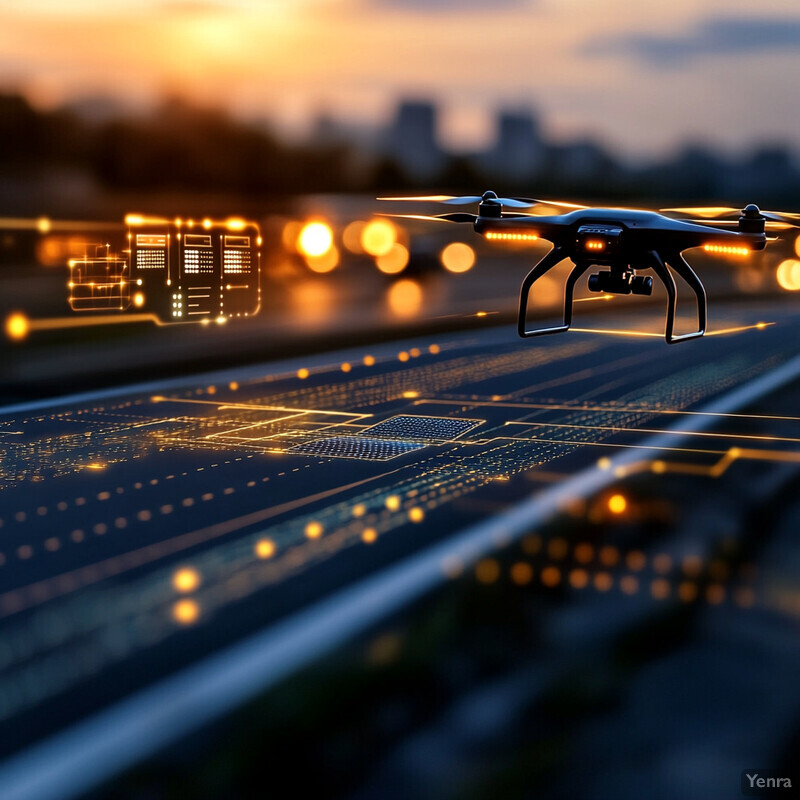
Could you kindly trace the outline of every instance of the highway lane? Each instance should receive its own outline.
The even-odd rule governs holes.
[[[743,419],[682,412],[713,409],[720,397],[737,406],[792,379],[797,353],[797,325],[784,308],[745,309],[735,306],[716,309],[716,330],[745,329],[672,348],[657,339],[579,333],[522,343],[506,328],[363,350],[93,396],[6,410],[0,421],[2,458],[2,679],[0,700],[7,756],[259,631],[276,632],[276,624],[378,574],[439,544],[438,573],[464,566],[445,558],[456,537],[486,519],[475,550],[462,552],[462,562],[531,523],[529,507],[516,531],[506,510],[547,497],[535,514],[548,514],[571,497],[600,491],[614,475],[591,467],[602,457],[639,463],[650,448],[659,461],[709,469],[753,450],[768,458],[797,451],[797,421],[775,418],[766,439]],[[614,330],[627,319],[602,316],[595,325]],[[307,640],[293,642],[299,656],[318,650]],[[379,585],[359,599],[379,597]]]

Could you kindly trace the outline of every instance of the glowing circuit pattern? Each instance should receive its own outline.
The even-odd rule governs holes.
[[[633,346],[606,358],[599,337],[578,337],[539,348],[471,339],[368,352],[346,362],[318,363],[277,375],[257,370],[233,378],[165,387],[158,393],[135,393],[0,417],[0,569],[4,580],[0,599],[0,720],[23,719],[101,676],[113,683],[114,671],[131,659],[146,658],[186,629],[264,626],[282,607],[271,586],[289,598],[304,576],[342,574],[390,541],[393,547],[420,547],[497,508],[497,503],[560,479],[578,459],[607,468],[603,460],[620,448],[641,447],[642,433],[669,434],[675,417],[694,419],[699,403],[776,368],[793,353],[784,336],[765,329],[751,334],[769,338],[769,348],[751,355],[717,338],[715,357],[690,365],[672,354],[667,361]],[[533,582],[628,595],[645,590],[653,596],[757,605],[761,601],[753,581],[728,585],[719,569],[698,553],[643,553],[620,542],[597,544],[542,536],[525,539],[508,579],[520,585]],[[619,475],[687,473],[718,480],[742,461],[800,462],[800,417],[741,414],[718,415],[714,429],[690,430]],[[577,513],[623,518],[635,508],[621,489],[588,505],[576,497]],[[486,559],[475,564],[442,564],[450,578],[472,569],[482,584],[502,579],[497,565]],[[743,425],[771,425],[769,433],[754,433]],[[272,601],[247,604],[255,595]]]

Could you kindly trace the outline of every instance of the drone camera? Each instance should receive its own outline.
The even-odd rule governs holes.
[[[647,296],[652,295],[653,283],[652,278],[648,276],[637,276],[630,272],[619,274],[604,271],[591,275],[588,280],[588,288],[591,292],[627,295],[631,294]]]

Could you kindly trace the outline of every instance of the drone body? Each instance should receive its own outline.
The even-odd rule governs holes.
[[[764,249],[767,243],[766,227],[797,225],[797,215],[762,212],[754,205],[746,206],[736,222],[677,219],[652,211],[610,208],[592,208],[565,203],[517,198],[499,198],[493,191],[478,197],[380,198],[388,200],[424,200],[456,205],[479,202],[479,215],[458,212],[431,217],[409,216],[413,219],[426,219],[473,224],[475,231],[488,239],[520,241],[542,239],[553,243],[553,248],[526,276],[521,286],[518,325],[519,335],[524,338],[567,331],[571,325],[574,287],[578,279],[592,267],[602,267],[602,271],[589,276],[589,291],[617,294],[651,295],[653,278],[638,273],[652,269],[667,291],[665,338],[668,344],[700,337],[705,333],[707,297],[702,283],[682,255],[683,251],[702,246],[712,252],[734,252],[743,254]],[[562,325],[529,331],[526,321],[529,295],[535,282],[567,258],[574,266],[566,282]],[[695,294],[698,325],[695,331],[681,335],[674,335],[677,293],[673,272],[686,282]],[[570,210],[551,216],[505,213],[505,208],[529,208],[536,205],[562,207]],[[671,212],[728,212],[732,209],[672,209]]]

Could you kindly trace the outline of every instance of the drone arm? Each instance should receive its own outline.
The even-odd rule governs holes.
[[[650,255],[653,270],[663,283],[667,293],[667,309],[666,314],[665,337],[666,342],[670,344],[701,337],[705,333],[706,321],[707,299],[705,289],[697,276],[679,252],[671,254],[668,261],[672,267],[686,282],[695,293],[697,303],[698,323],[698,330],[682,335],[674,335],[674,325],[676,313],[677,297],[676,285],[671,273],[664,260],[657,251],[651,251]]]
[[[520,291],[520,301],[518,321],[518,333],[520,337],[525,338],[563,332],[569,329],[572,318],[573,293],[575,284],[580,276],[589,268],[588,264],[576,265],[570,274],[566,282],[562,325],[532,330],[527,330],[526,322],[529,294],[534,283],[551,269],[557,265],[567,257],[565,250],[561,246],[556,246],[530,271],[523,281]]]

